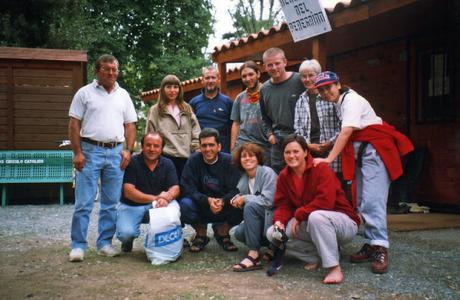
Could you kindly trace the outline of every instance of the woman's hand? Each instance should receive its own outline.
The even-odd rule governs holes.
[[[242,209],[245,203],[245,199],[244,195],[238,195],[231,199],[230,203],[233,207]]]
[[[296,239],[297,237],[297,229],[300,223],[299,223],[297,219],[293,218],[292,225],[292,230],[293,238]]]
[[[330,164],[332,162],[327,158],[314,158],[313,161],[313,166],[315,167],[319,164],[323,162],[328,163],[326,164]]]
[[[285,225],[279,221],[277,221],[274,223],[274,227],[275,226],[283,230],[285,230]]]

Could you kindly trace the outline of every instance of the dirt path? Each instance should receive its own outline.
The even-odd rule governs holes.
[[[133,253],[115,258],[100,257],[92,250],[88,250],[85,262],[72,264],[67,261],[68,247],[68,223],[72,208],[55,206],[39,207],[32,206],[27,213],[27,207],[9,207],[0,211],[0,299],[216,299],[426,299],[459,299],[460,256],[458,255],[460,230],[447,230],[401,233],[392,233],[391,271],[384,275],[373,275],[369,270],[369,265],[354,265],[346,262],[346,256],[358,248],[361,241],[359,237],[343,250],[343,267],[346,278],[344,284],[327,286],[320,283],[326,271],[305,272],[298,261],[288,260],[279,274],[272,278],[267,277],[263,270],[240,274],[231,271],[231,266],[244,256],[245,250],[242,245],[237,253],[224,253],[213,240],[203,253],[193,254],[186,251],[178,262],[164,266],[153,266],[147,263],[142,247],[142,241],[136,241]],[[94,227],[90,233],[90,244],[94,245]]]

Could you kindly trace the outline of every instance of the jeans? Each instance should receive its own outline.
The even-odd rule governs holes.
[[[358,210],[364,221],[364,237],[369,240],[370,245],[376,245],[388,248],[389,246],[387,227],[387,213],[386,213],[389,188],[391,181],[385,166],[383,162],[374,147],[370,143],[366,147],[362,156],[362,168],[356,167],[355,172]],[[359,142],[353,142],[355,152],[356,154],[361,143]]]
[[[124,171],[120,169],[122,144],[111,149],[97,146],[85,142],[81,142],[81,147],[86,160],[85,164],[82,171],[76,171],[75,207],[71,227],[71,248],[87,249],[87,236],[89,221],[97,191],[99,178],[101,182],[100,201],[100,207],[98,225],[98,236],[96,244],[97,250],[111,244],[116,228],[116,208],[120,198]]]
[[[267,220],[267,216],[265,208],[261,205],[254,202],[245,203],[243,211],[244,221],[235,228],[234,235],[236,239],[245,244],[246,244],[249,250],[254,250],[258,251],[261,247],[267,245],[265,235],[265,230],[267,226],[268,229],[267,223],[271,224],[271,213],[270,216],[270,220]]]
[[[149,209],[153,208],[151,203],[145,205],[135,206],[127,205],[123,203],[120,203],[117,213],[117,221],[116,225],[117,231],[117,237],[122,243],[126,243],[131,241],[136,238],[140,235],[140,227],[141,223],[148,223],[149,215]]]

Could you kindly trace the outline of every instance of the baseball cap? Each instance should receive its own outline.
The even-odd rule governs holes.
[[[339,79],[336,73],[330,71],[326,71],[321,73],[316,76],[315,84],[315,88],[316,88],[333,83],[339,82]]]

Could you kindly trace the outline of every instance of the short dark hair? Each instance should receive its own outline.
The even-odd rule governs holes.
[[[254,143],[244,143],[236,148],[233,153],[232,156],[233,162],[240,170],[244,171],[244,170],[241,164],[241,156],[244,150],[245,151],[255,155],[257,159],[259,165],[262,165],[264,161],[264,151],[261,147]]]
[[[202,139],[210,137],[214,137],[217,144],[220,144],[220,137],[219,133],[216,129],[212,128],[205,128],[200,132],[199,137],[200,145]]]
[[[106,54],[102,55],[96,60],[94,70],[96,74],[100,69],[102,65],[103,62],[115,62],[119,67],[119,63],[115,56],[109,54]]]
[[[292,142],[297,142],[301,147],[304,151],[308,151],[308,144],[303,136],[296,134],[290,134],[292,135],[288,135],[284,140],[282,144],[282,151],[284,152],[285,149],[288,144]]]
[[[144,145],[145,138],[150,135],[155,136],[159,136],[161,139],[162,145],[162,149],[163,149],[165,145],[164,141],[164,137],[163,136],[160,132],[156,131],[151,131],[153,132],[149,132],[143,135],[141,139],[141,147],[145,146]]]

